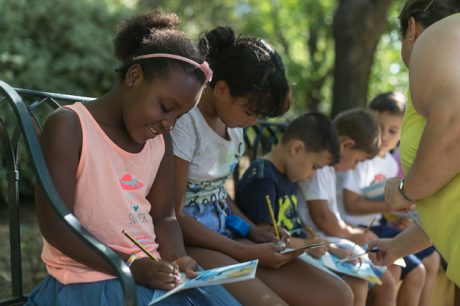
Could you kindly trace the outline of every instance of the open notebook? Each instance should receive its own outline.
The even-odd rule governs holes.
[[[242,281],[255,278],[258,260],[249,261],[241,263],[207,270],[197,271],[197,277],[192,279],[188,279],[182,274],[183,279],[182,283],[170,291],[156,290],[154,296],[148,305],[152,305],[172,295],[177,292],[187,289],[198,287],[208,286]]]

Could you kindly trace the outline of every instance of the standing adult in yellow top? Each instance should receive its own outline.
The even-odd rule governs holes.
[[[413,101],[408,103],[403,121],[401,143],[401,157],[405,175],[404,179],[394,178],[387,182],[385,190],[385,199],[395,209],[409,208],[414,202],[422,224],[414,224],[401,234],[390,240],[378,240],[368,247],[378,246],[380,252],[370,255],[376,263],[387,264],[399,257],[423,249],[433,243],[448,263],[447,276],[460,286],[460,99],[460,17],[458,0],[407,0],[400,14],[400,20],[402,39],[402,60],[409,69],[410,94]]]

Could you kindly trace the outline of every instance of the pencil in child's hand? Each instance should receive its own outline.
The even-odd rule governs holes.
[[[138,242],[130,235],[124,230],[122,230],[122,233],[132,242],[140,249],[150,258],[155,261],[156,261],[160,260],[154,256]]]
[[[266,195],[266,202],[272,221],[272,222],[276,236],[279,240],[280,238],[280,237],[277,226],[273,211],[271,204],[270,199],[268,195]]]
[[[364,232],[367,233],[373,225],[377,219],[377,217],[374,217],[371,221],[366,228]]]

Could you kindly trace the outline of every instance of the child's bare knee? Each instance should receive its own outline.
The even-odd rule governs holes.
[[[425,268],[423,264],[419,265],[413,269],[405,276],[404,281],[405,282],[409,281],[412,285],[416,285],[422,287],[425,282],[426,276],[426,272]]]
[[[326,292],[330,299],[329,303],[326,305],[353,305],[354,299],[354,295],[353,291],[349,285],[344,282],[337,282],[332,290]],[[353,285],[356,288],[357,283]],[[363,283],[366,284],[366,282]],[[327,304],[322,304],[325,305]]]
[[[440,264],[440,254],[439,256],[438,252],[434,252],[434,253],[426,257],[422,260],[422,262],[425,267],[427,275],[430,274],[434,274],[438,272]]]
[[[355,299],[353,292],[349,286],[345,284],[343,284],[342,288],[339,289],[339,293],[340,293],[336,302],[337,303],[332,303],[328,305],[353,305],[354,303],[354,297]]]

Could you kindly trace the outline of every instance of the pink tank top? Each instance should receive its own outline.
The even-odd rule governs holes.
[[[164,138],[160,135],[146,142],[142,150],[138,153],[130,153],[117,146],[105,133],[84,105],[79,102],[66,107],[74,111],[78,116],[81,124],[82,136],[82,144],[81,155],[76,175],[77,180],[74,209],[74,214],[81,224],[98,239],[117,251],[129,254],[140,252],[139,248],[126,238],[122,233],[123,228],[129,233],[156,257],[160,257],[157,244],[152,219],[149,213],[151,206],[146,197],[155,179],[161,161],[165,151]],[[42,258],[46,265],[48,273],[64,284],[99,281],[114,278],[114,276],[100,272],[70,258],[52,246],[44,239]]]

